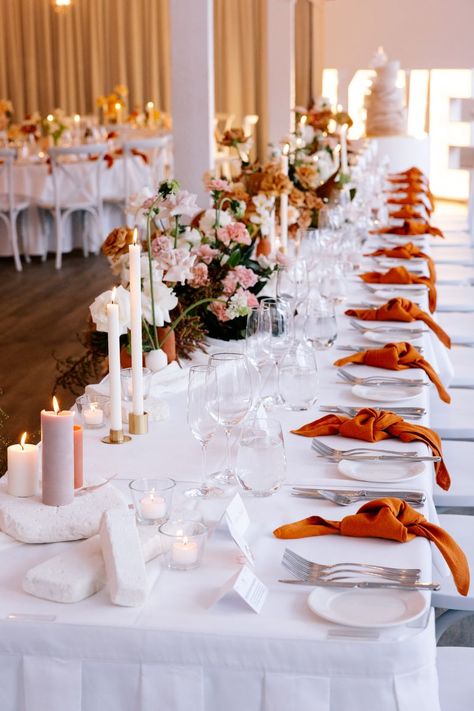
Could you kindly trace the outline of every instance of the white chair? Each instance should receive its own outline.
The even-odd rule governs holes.
[[[246,114],[243,119],[243,128],[245,136],[252,136],[254,132],[254,129],[259,120],[259,116],[255,114]]]
[[[155,186],[165,179],[167,172],[169,141],[168,136],[158,136],[128,140],[123,143],[123,195],[120,200],[126,213],[126,206],[131,196],[145,186]],[[146,167],[144,163],[144,155],[146,159]]]
[[[15,266],[18,271],[22,271],[22,265],[19,252],[18,241],[17,222],[19,213],[29,207],[30,201],[24,196],[14,194],[13,177],[13,163],[15,156],[15,151],[11,149],[0,149],[0,178],[3,178],[5,182],[5,192],[0,195],[0,219],[5,223],[11,245]],[[25,246],[25,253],[28,261],[28,250]]]
[[[439,684],[439,694],[441,711],[468,711],[474,707],[474,648],[464,647],[437,647],[437,664]]]
[[[36,202],[40,208],[50,211],[54,219],[56,250],[56,268],[60,269],[62,265],[62,253],[63,231],[68,217],[73,213],[79,211],[85,212],[91,216],[95,224],[98,235],[98,245],[103,241],[103,221],[102,214],[103,210],[101,181],[104,164],[103,158],[107,148],[106,144],[91,144],[78,146],[50,148],[48,152],[51,162],[53,186],[53,201],[41,200]],[[84,256],[88,256],[87,234],[83,233],[83,248]],[[87,170],[84,170],[84,161],[87,161]]]

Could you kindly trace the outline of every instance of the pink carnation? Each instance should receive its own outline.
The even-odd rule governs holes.
[[[208,279],[208,266],[204,263],[197,263],[192,269],[192,277],[189,281],[189,283],[192,287],[196,288],[207,285]]]
[[[236,270],[230,270],[226,276],[222,281],[223,286],[224,288],[223,293],[227,296],[232,295],[235,291],[237,286],[238,280]]]
[[[214,302],[210,304],[209,309],[216,317],[219,321],[224,322],[230,320],[230,318],[227,312],[225,304],[220,302]]]
[[[239,283],[245,290],[253,286],[257,283],[258,279],[257,275],[250,269],[244,266],[240,265],[235,268],[235,272]]]
[[[231,186],[228,181],[219,179],[212,179],[207,182],[206,187],[208,191],[231,192]]]
[[[237,222],[238,223],[231,223],[217,231],[217,237],[225,246],[229,245],[231,241],[245,245],[251,245],[251,238],[245,226],[241,223]]]
[[[214,257],[219,254],[219,250],[211,248],[209,244],[201,244],[195,253],[200,260],[206,264],[210,264]]]
[[[247,304],[249,308],[255,308],[259,306],[259,303],[257,297],[251,292],[246,291],[248,292],[244,292],[245,295],[247,299]]]
[[[285,253],[281,251],[277,251],[276,258],[276,263],[281,266],[286,267],[290,264],[288,256]]]

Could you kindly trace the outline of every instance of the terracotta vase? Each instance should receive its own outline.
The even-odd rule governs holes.
[[[170,330],[169,326],[166,327],[161,327],[157,328],[157,332],[158,340],[160,344],[160,348],[166,353],[168,359],[168,363],[176,360],[176,344],[175,333],[173,330],[170,334],[166,339],[162,345],[163,340]]]
[[[257,257],[262,255],[265,256],[269,256],[271,253],[271,240],[265,237],[260,237],[257,245],[256,252]]]

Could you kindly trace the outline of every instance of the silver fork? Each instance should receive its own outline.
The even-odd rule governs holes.
[[[429,333],[429,330],[418,327],[414,328],[392,327],[386,326],[382,327],[364,326],[360,324],[354,319],[350,319],[350,323],[354,328],[362,333],[364,333],[368,331],[378,333],[399,333],[401,330],[406,331],[407,335],[417,335],[425,333]]]
[[[389,407],[391,412],[414,419],[420,418],[426,414],[426,410],[422,408],[410,407]],[[349,415],[350,417],[354,417],[359,411],[361,407],[349,406],[330,406],[320,405],[319,408],[322,412],[337,413],[341,413]],[[375,408],[380,408],[380,406],[375,406]]]
[[[376,449],[367,447],[353,448],[345,450],[339,450],[331,447],[320,440],[314,438],[312,441],[312,447],[326,454],[333,455],[348,455],[360,453],[379,454],[393,454],[397,456],[417,456],[417,451],[405,451],[385,449]]]
[[[340,563],[332,565],[323,565],[311,562],[299,556],[289,549],[285,549],[282,561],[282,565],[286,568],[298,579],[308,581],[317,579],[331,581],[346,579],[349,575],[382,577],[391,580],[398,580],[408,582],[418,581],[421,573],[420,569],[414,569],[390,568],[386,566],[380,566],[362,563]]]
[[[437,456],[419,455],[407,455],[402,453],[392,454],[381,454],[375,449],[369,453],[357,453],[347,454],[343,452],[331,454],[323,452],[313,445],[312,447],[319,455],[330,462],[338,463],[342,460],[347,460],[359,462],[378,462],[395,463],[406,462],[411,463],[427,461],[432,463],[441,461],[441,457]]]
[[[349,344],[345,345],[338,345],[335,350],[350,352],[358,352],[367,350],[367,346],[361,345],[354,345]],[[375,344],[373,345],[382,347],[386,345],[386,342],[382,341],[378,341],[373,343]],[[417,349],[419,353],[423,353],[423,348],[417,345]]]
[[[369,386],[388,385],[400,385],[410,387],[428,386],[430,383],[426,381],[418,379],[413,379],[385,376],[371,376],[363,378],[354,376],[342,367],[337,370],[338,376],[347,382],[353,384],[357,384]]]

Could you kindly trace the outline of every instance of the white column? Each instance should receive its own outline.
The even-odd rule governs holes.
[[[283,137],[289,133],[293,124],[293,115],[291,111],[295,106],[294,73],[295,0],[267,0],[267,65],[268,69],[267,82],[268,139],[268,141],[276,144]]]
[[[213,44],[213,0],[171,0],[170,5],[171,29],[171,75],[174,155],[174,177],[179,180],[183,188],[198,194],[198,200],[203,207],[208,204],[202,201],[207,198],[202,182],[203,173],[213,167],[214,139],[214,67]]]

